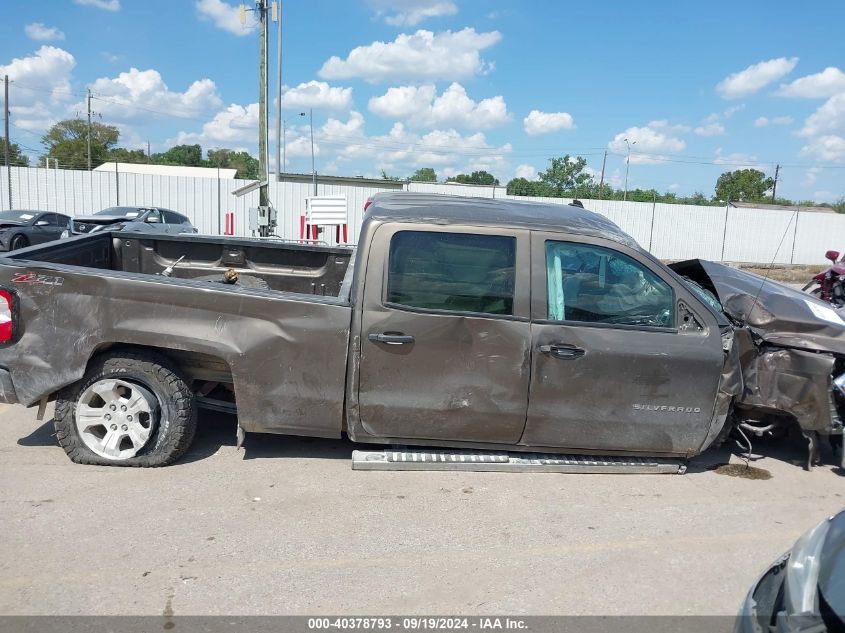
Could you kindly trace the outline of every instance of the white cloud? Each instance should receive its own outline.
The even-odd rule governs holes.
[[[798,62],[798,57],[788,58],[782,57],[757,63],[727,77],[716,86],[716,90],[724,99],[732,99],[745,97],[754,94],[772,82],[782,78],[794,69]]]
[[[388,172],[406,175],[420,167],[435,167],[440,176],[482,170],[503,174],[507,172],[507,156],[513,150],[509,143],[496,148],[488,143],[483,133],[479,132],[465,136],[453,129],[433,130],[424,134],[419,134],[408,130],[402,122],[396,122],[386,135],[369,136],[365,133],[363,115],[353,111],[346,122],[330,118],[315,134],[316,143],[331,149],[339,162],[364,161]]]
[[[707,137],[716,136],[725,134],[725,128],[720,122],[710,122],[694,128],[694,133],[700,136]]]
[[[195,4],[196,9],[201,19],[208,20],[212,22],[215,26],[238,36],[244,36],[249,34],[254,31],[257,25],[253,18],[247,17],[246,25],[242,25],[240,21],[240,10],[238,6],[233,6],[221,0],[197,0]],[[246,15],[250,16],[253,14],[249,13]]]
[[[811,137],[837,131],[845,130],[845,92],[830,98],[812,114],[806,119],[805,124],[800,133],[803,136]]]
[[[119,0],[74,0],[75,5],[90,6],[101,9],[111,11],[117,11],[121,9]]]
[[[369,0],[369,5],[376,10],[378,16],[384,18],[385,23],[394,26],[414,26],[426,19],[455,15],[459,12],[457,5],[451,0]]]
[[[413,34],[401,34],[392,42],[379,41],[353,49],[344,60],[335,55],[325,62],[318,73],[323,79],[340,79],[359,78],[372,82],[394,79],[415,80],[456,80],[487,72],[492,69],[492,64],[484,61],[479,53],[501,41],[501,34],[497,31],[479,33],[469,27],[457,32],[448,31],[437,33],[421,29]]]
[[[236,149],[252,147],[256,144],[259,114],[258,103],[254,103],[244,106],[232,104],[225,109],[215,114],[213,118],[203,125],[201,132],[197,133],[180,132],[176,138],[168,141],[168,145],[200,143],[204,148],[225,147]]]
[[[13,59],[9,64],[0,67],[0,76],[7,74],[16,84],[15,97],[10,106],[13,122],[22,129],[43,131],[64,114],[66,104],[72,98],[70,78],[76,63],[74,56],[61,48],[46,45],[41,47],[33,54],[27,57]]]
[[[805,76],[797,79],[788,84],[782,84],[777,94],[781,96],[808,98],[827,98],[845,91],[845,73],[835,67],[827,67],[821,72]]]
[[[515,178],[524,178],[528,180],[532,181],[536,180],[537,176],[537,171],[535,167],[527,164],[521,164],[516,167],[515,174]]]
[[[174,92],[169,89],[158,71],[152,69],[143,71],[132,67],[128,72],[121,73],[115,78],[99,78],[91,86],[99,111],[110,120],[123,121],[154,118],[183,117],[196,117],[222,104],[214,82],[209,79],[203,79],[193,82],[185,92]],[[85,107],[82,102],[76,106],[80,110]]]
[[[31,39],[38,41],[45,41],[64,40],[66,35],[56,27],[47,27],[44,23],[36,22],[35,23],[27,24],[24,29],[26,35]]]
[[[717,148],[714,160],[714,164],[721,165],[725,165],[734,169],[756,169],[764,172],[769,166],[760,163],[755,156],[739,152],[725,154],[722,148]]]
[[[616,135],[608,145],[609,149],[615,153],[627,156],[628,149],[625,138],[632,144],[630,162],[643,164],[657,162],[666,158],[665,153],[677,153],[685,150],[686,144],[684,140],[676,136],[676,134],[688,132],[690,127],[679,125],[671,125],[665,120],[651,121],[645,127],[631,127]]]
[[[822,170],[817,167],[810,167],[805,173],[805,177],[801,184],[805,187],[810,187],[814,185],[818,177]]]
[[[511,144],[496,146],[489,143],[482,132],[464,135],[453,129],[436,129],[423,134],[409,130],[402,122],[396,122],[387,134],[370,136],[365,132],[365,120],[361,113],[352,110],[346,119],[331,117],[314,129],[314,154],[323,158],[317,165],[318,171],[325,172],[331,166],[342,173],[376,174],[382,169],[404,177],[420,167],[435,167],[441,176],[484,169],[500,177],[512,171],[507,159],[512,151]],[[199,143],[205,148],[224,147],[255,152],[259,113],[257,104],[242,105],[232,104],[205,123],[199,132],[181,132],[165,144]],[[292,116],[287,122],[285,133],[285,151],[289,170],[310,170],[311,143],[308,120]]]
[[[371,98],[367,107],[371,112],[381,117],[404,120],[415,127],[428,126],[454,125],[470,129],[486,129],[507,123],[511,118],[503,97],[497,96],[476,102],[469,97],[461,84],[454,82],[441,95],[437,95],[435,85],[392,87],[383,95]]]
[[[352,88],[332,87],[327,82],[312,81],[301,83],[293,88],[286,88],[282,94],[282,107],[287,108],[317,108],[333,110],[348,110],[352,103]]]
[[[789,116],[781,116],[769,118],[769,117],[762,116],[755,119],[754,124],[755,127],[764,127],[770,125],[788,125],[793,123],[793,118]]]
[[[533,136],[574,129],[576,127],[573,118],[569,113],[563,112],[548,113],[537,110],[533,110],[523,120],[524,129],[527,134]]]
[[[838,135],[824,135],[811,139],[800,151],[801,155],[810,157],[825,161],[829,161],[838,162],[845,159],[845,138]]]
[[[819,202],[834,202],[842,198],[841,194],[838,195],[834,192],[826,190],[820,190],[814,192],[813,196],[813,200]]]

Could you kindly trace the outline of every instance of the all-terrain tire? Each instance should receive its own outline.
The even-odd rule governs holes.
[[[197,412],[195,398],[188,384],[176,366],[163,356],[152,352],[116,351],[99,356],[92,361],[84,377],[79,381],[65,388],[58,394],[55,406],[54,425],[59,443],[74,463],[134,467],[159,467],[171,464],[187,451],[195,435],[197,423]],[[158,399],[159,413],[156,427],[145,446],[133,457],[125,459],[111,459],[98,455],[86,446],[78,431],[75,416],[78,399],[91,384],[108,377],[137,383],[143,386]]]

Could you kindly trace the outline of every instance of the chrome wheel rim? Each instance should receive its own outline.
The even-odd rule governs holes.
[[[157,422],[158,402],[155,396],[146,388],[136,383],[110,378],[97,381],[84,390],[77,401],[76,410],[76,426],[83,443],[97,455],[112,460],[125,460],[136,456],[150,440]]]

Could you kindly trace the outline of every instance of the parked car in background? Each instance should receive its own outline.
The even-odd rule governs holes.
[[[109,207],[90,216],[81,216],[70,219],[65,237],[96,232],[106,229],[110,231],[123,230],[138,232],[150,232],[171,234],[192,233],[197,232],[187,217],[172,210],[156,207],[120,206],[122,207]]]
[[[70,217],[63,214],[33,210],[13,210],[0,212],[0,250],[9,251],[58,239],[68,224]]]
[[[735,629],[737,633],[753,632],[780,633],[804,631],[837,632],[845,630],[845,511],[823,521],[800,537],[792,548],[771,565],[752,588],[741,608]]]

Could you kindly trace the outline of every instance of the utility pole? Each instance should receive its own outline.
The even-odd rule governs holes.
[[[9,106],[9,80],[8,75],[4,75],[4,118],[5,140],[4,155],[7,173],[7,180],[9,203],[9,210],[12,206],[11,173],[10,158],[9,118],[10,115]]]
[[[313,119],[313,108],[309,109],[310,132],[311,148],[312,168],[313,190],[313,195],[316,196],[318,195],[317,186],[317,178],[315,166],[314,147]]]
[[[605,172],[606,161],[607,155],[607,150],[605,150],[604,153],[602,166],[601,173],[599,189],[599,197],[601,200],[603,193],[603,187]]]
[[[151,154],[150,143],[151,142],[147,141],[147,159],[148,163],[149,163],[151,159]]]
[[[89,87],[87,95],[87,168],[90,173],[92,168],[91,151],[91,117],[92,113],[91,108],[92,93]]]
[[[268,181],[268,154],[267,143],[268,139],[267,128],[268,121],[267,88],[267,39],[268,31],[267,0],[257,0],[255,9],[258,13],[260,28],[259,73],[259,142],[258,146],[259,156],[259,181],[263,183],[259,189],[259,207],[269,208]],[[269,225],[260,226],[260,235],[265,237],[269,235]],[[269,223],[269,211],[267,219]]]
[[[777,164],[774,179],[773,189],[772,196],[772,204],[775,204],[776,196],[776,189],[778,180],[779,172],[779,164]]]
[[[626,170],[625,175],[625,185],[623,198],[623,202],[627,202],[628,182],[628,174],[629,170],[630,158],[631,146],[636,144],[637,141],[630,142],[626,137],[624,141],[627,147]]]
[[[282,0],[272,3],[273,11],[273,18],[277,23],[277,82],[276,99],[277,103],[276,114],[276,163],[277,181],[281,181],[281,174],[284,166],[280,163],[281,159],[282,113],[282,106],[281,102],[282,94]]]
[[[313,195],[317,197],[317,180],[315,167],[314,146],[313,123],[313,108],[309,108],[309,113],[310,131],[311,149],[312,176],[313,186]],[[304,112],[300,112],[300,116],[304,117],[306,113]]]

